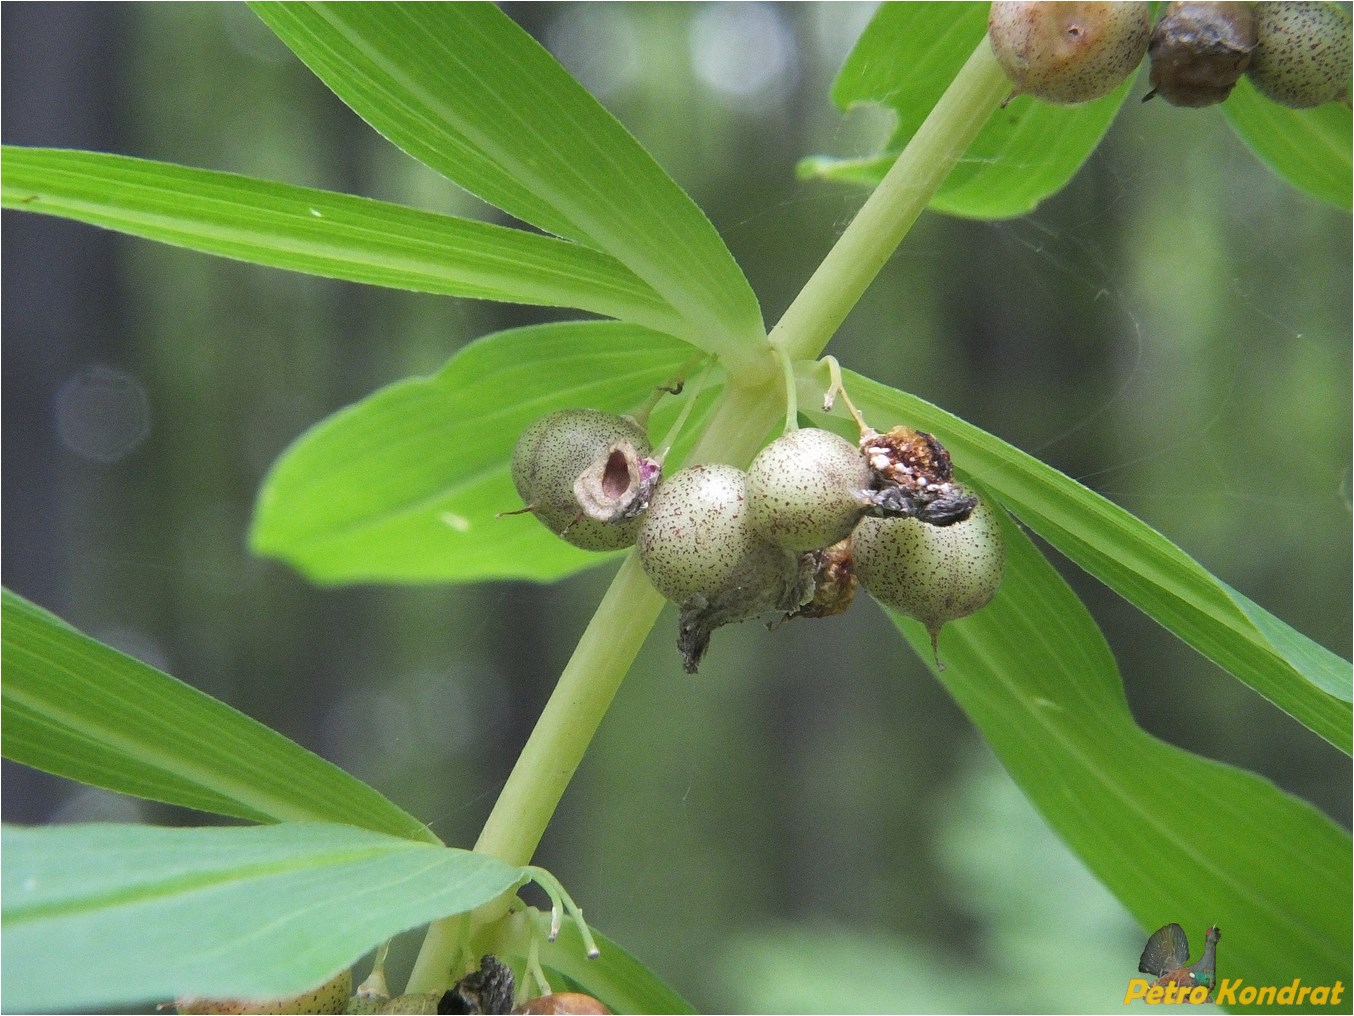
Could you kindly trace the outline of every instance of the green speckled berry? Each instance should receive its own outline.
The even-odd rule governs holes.
[[[751,526],[767,539],[789,550],[806,551],[828,547],[849,535],[864,512],[864,504],[857,492],[871,487],[871,470],[858,448],[836,434],[823,429],[809,428],[788,432],[765,447],[748,468],[747,486]]]
[[[695,672],[714,628],[774,610],[793,611],[812,595],[813,556],[790,552],[763,539],[749,525],[746,473],[729,465],[697,465],[680,471],[660,484],[640,524],[636,546],[640,561],[654,588],[680,607],[678,644],[688,672]]]
[[[922,622],[934,638],[945,623],[973,613],[990,601],[1000,586],[1005,564],[1004,546],[997,517],[991,506],[981,501],[966,520],[942,528],[911,519],[863,519],[852,536],[855,576],[871,595],[881,603]]]
[[[354,998],[347,1009],[348,1016],[430,1016],[439,1012],[439,1004],[446,993],[442,992],[408,994],[391,997]]]
[[[1314,2],[1259,2],[1254,5],[1256,44],[1246,73],[1258,90],[1272,101],[1294,108],[1314,107],[1347,96],[1351,64],[1351,19],[1349,14],[1334,3]]]
[[[186,1014],[337,1014],[346,1012],[352,990],[351,970],[345,970],[313,990],[298,995],[267,1000],[211,999],[195,997],[183,997],[176,1000],[175,1005],[177,1012]]]
[[[1149,6],[1146,2],[1000,2],[992,2],[989,14],[989,36],[994,53],[1018,95],[1028,94],[1052,104],[1076,104],[1104,97],[1125,81],[1145,57],[1151,28]]]
[[[519,438],[513,454],[511,469],[517,492],[545,526],[571,544],[587,550],[615,550],[634,544],[639,520],[633,516],[609,523],[582,506],[577,488],[584,474],[596,474],[597,483],[585,485],[601,490],[608,460],[627,473],[632,498],[638,498],[640,503],[619,505],[642,510],[656,477],[647,475],[650,447],[644,430],[630,418],[588,409],[573,409],[551,412],[528,427]]]

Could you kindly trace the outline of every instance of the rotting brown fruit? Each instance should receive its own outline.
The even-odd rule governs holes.
[[[853,556],[849,537],[829,547],[811,553],[814,564],[812,596],[809,600],[783,617],[781,623],[798,618],[821,619],[845,612],[853,602],[858,583],[854,573]]]
[[[899,425],[882,434],[871,429],[864,430],[860,438],[861,452],[871,472],[870,490],[864,492],[869,502],[869,514],[879,517],[911,517],[934,526],[944,526],[964,521],[977,503],[977,499],[971,495],[954,479],[952,462],[948,452],[932,434],[904,425]]]
[[[1252,4],[1240,2],[1171,2],[1152,31],[1148,49],[1150,64],[1149,78],[1152,89],[1144,97],[1144,101],[1157,96],[1174,106],[1198,108],[1224,101],[1249,65],[1256,41]]]

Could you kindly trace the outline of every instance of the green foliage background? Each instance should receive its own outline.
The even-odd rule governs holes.
[[[5,582],[94,635],[148,657],[368,780],[452,843],[470,843],[612,568],[544,587],[501,583],[460,588],[315,590],[282,566],[248,557],[243,546],[254,495],[270,462],[304,427],[389,381],[435,370],[464,342],[497,328],[556,319],[554,312],[390,292],[242,265],[6,213]],[[539,853],[602,927],[704,1009],[898,1009],[890,984],[916,1008],[1108,1008],[1132,972],[1143,935],[1031,815],[943,689],[905,654],[885,617],[864,601],[846,618],[767,633],[754,624],[721,632],[698,679],[681,675],[664,615],[563,804]],[[847,365],[928,399],[1059,467],[1147,520],[1233,586],[1339,654],[1350,654],[1350,241],[1347,215],[1297,194],[1259,165],[1216,115],[1136,103],[1141,81],[1104,144],[1065,191],[1024,219],[992,224],[925,216],[830,348]],[[834,185],[794,180],[804,154],[871,155],[889,126],[865,111],[842,120],[828,101],[829,83],[870,9],[847,6],[513,6],[508,11],[567,62],[714,219],[774,322],[860,201]],[[114,137],[78,137],[80,98],[27,105],[22,66],[7,58],[5,141],[93,147],[342,190],[459,214],[493,215],[380,140],[327,93],[244,8],[153,5],[104,9],[80,21],[5,33],[81,53],[73,80],[100,82]],[[1349,825],[1349,761],[1090,580],[1067,573],[1106,631],[1139,721],[1169,742],[1260,772]],[[114,364],[143,383],[154,429],[137,451],[112,465],[84,459],[58,443],[51,400],[68,375],[92,362]],[[173,815],[6,767],[6,821]],[[728,39],[753,39],[769,66],[783,41],[787,69],[765,89],[741,95],[710,82],[735,80],[746,51],[719,56]],[[1048,972],[1073,954],[1086,983],[1076,1005]]]

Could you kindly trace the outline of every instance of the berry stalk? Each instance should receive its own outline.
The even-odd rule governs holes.
[[[956,78],[769,335],[769,342],[795,360],[816,358],[889,258],[971,143],[1011,90],[985,36]]]

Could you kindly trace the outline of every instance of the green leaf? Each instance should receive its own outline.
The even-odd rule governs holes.
[[[1290,109],[1261,96],[1248,79],[1243,77],[1221,109],[1232,128],[1263,163],[1293,186],[1324,201],[1345,209],[1351,209],[1351,192],[1354,182],[1351,165],[1354,136],[1350,106],[1336,101],[1312,109]]]
[[[1110,650],[1081,602],[1017,526],[1005,519],[1008,568],[1001,592],[989,606],[943,630],[939,648],[946,668],[937,675],[987,739],[1019,785],[1063,839],[1148,930],[1179,922],[1193,939],[1212,923],[1221,927],[1219,974],[1255,985],[1351,983],[1351,876],[1349,835],[1321,813],[1256,776],[1188,753],[1148,735],[1133,721]],[[930,662],[930,642],[919,623],[899,621],[917,652]]]
[[[265,827],[174,829],[112,824],[3,829],[3,944],[5,959],[2,1006],[9,1012],[68,1011],[129,1005],[184,995],[264,999],[299,993],[323,982],[396,933],[485,904],[524,881],[524,872],[491,857],[334,824],[285,824]]]
[[[800,161],[798,175],[855,184],[877,185],[985,35],[989,4],[913,2],[881,5],[844,64],[833,85],[832,99],[844,112],[859,104],[876,104],[895,112],[898,124],[878,156],[844,159],[816,156]],[[1072,107],[1051,105],[1026,96],[1013,99],[984,127],[930,204],[931,209],[960,216],[994,219],[1023,215],[1064,187],[1101,140],[1133,84],[1131,78],[1103,99]]]
[[[1347,754],[1351,748],[1351,679],[1349,663],[1303,636],[1221,582],[1171,542],[1126,511],[1053,468],[927,402],[856,375],[847,374],[850,394],[874,425],[883,429],[901,421],[934,433],[947,446],[960,468],[979,478],[1025,525],[1175,634]],[[801,387],[800,405],[810,405],[824,390],[821,381]]]
[[[218,814],[259,821],[338,821],[415,840],[439,842],[422,824],[367,785],[277,733],[207,695],[135,659],[87,637],[53,615],[9,591],[2,590],[4,682],[0,682],[5,757],[42,770],[110,790]]]
[[[569,242],[520,230],[409,209],[388,203],[235,175],[98,153],[5,147],[3,151],[3,206],[64,217],[195,250],[321,276],[437,294],[583,309],[667,330],[681,327],[680,317],[651,288],[610,257]]]
[[[263,483],[250,541],[255,552],[283,559],[316,581],[330,583],[360,581],[465,582],[489,578],[555,579],[614,557],[577,550],[548,531],[530,515],[496,518],[496,514],[522,507],[509,472],[512,450],[523,428],[549,411],[569,406],[615,411],[631,410],[690,364],[694,350],[675,339],[634,326],[612,322],[578,322],[521,328],[487,336],[465,347],[436,375],[397,382],[314,427],[285,452]],[[656,414],[654,436],[661,436],[663,414]],[[673,410],[690,393],[668,402]]]
[[[678,310],[688,323],[680,336],[724,353],[760,344],[765,334],[757,301],[731,254],[702,212],[622,126],[537,43],[491,4],[342,3],[338,4],[257,4],[256,13],[343,101],[397,146],[488,202],[537,227],[606,252],[630,268]]]

